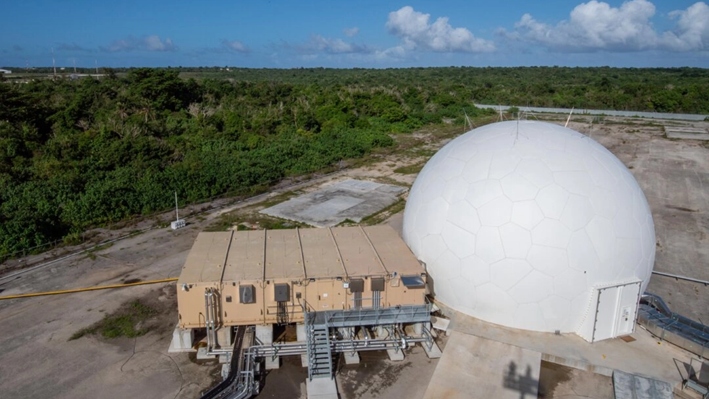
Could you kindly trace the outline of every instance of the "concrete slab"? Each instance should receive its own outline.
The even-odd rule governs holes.
[[[665,342],[660,341],[638,326],[632,336],[636,340],[627,342],[619,338],[607,340],[591,344],[574,334],[552,334],[511,329],[486,322],[451,310],[438,303],[445,315],[451,319],[450,333],[460,332],[524,348],[541,353],[543,360],[611,377],[615,369],[671,383],[675,387],[680,386],[683,377],[679,370],[681,364],[690,364],[691,354]],[[448,347],[449,343],[444,350],[444,354],[450,351]]]
[[[458,332],[453,332],[426,391],[423,399],[452,398],[484,398],[515,399],[526,398],[531,399],[537,397],[541,359],[541,353],[532,351],[503,343],[489,340]]]
[[[403,351],[404,350],[387,349],[386,351],[390,361],[403,361],[405,357]]]
[[[358,223],[365,217],[371,215],[396,202],[399,196],[405,192],[406,188],[398,186],[351,179],[347,179],[323,187],[317,191],[297,197],[263,210],[260,212],[268,215],[301,222],[317,227],[332,227],[348,219]]]
[[[313,378],[312,380],[308,379],[306,381],[307,399],[338,399],[338,393],[335,379],[325,378]]]
[[[307,337],[306,328],[304,324],[299,322],[296,326],[296,333],[297,341],[300,342],[307,342]],[[304,367],[308,367],[308,359],[307,354],[301,354],[300,357],[301,366]]]
[[[168,349],[168,353],[193,352],[197,351],[193,347],[194,333],[194,329],[183,329],[178,326],[173,330],[172,340]]]
[[[263,344],[271,344],[273,341],[273,325],[256,325],[255,332],[257,340]],[[272,370],[280,368],[280,356],[276,356],[275,358],[271,356],[265,356],[265,366],[266,370]]]
[[[434,342],[431,346],[430,349],[427,343],[423,342],[421,344],[426,354],[429,359],[437,359],[441,357],[442,357],[442,352],[438,345]]]
[[[359,354],[357,352],[353,353],[343,353],[342,355],[345,362],[345,364],[350,365],[359,364],[360,362],[360,358]]]
[[[432,327],[435,329],[445,332],[447,331],[451,321],[440,317],[433,316],[431,317]]]
[[[664,126],[666,135],[668,138],[679,139],[702,140],[709,140],[709,133],[706,128],[696,127],[686,127],[668,126]]]
[[[212,355],[208,354],[208,352],[206,346],[202,346],[198,348],[196,356],[197,360],[212,360],[216,358],[216,355]]]
[[[656,380],[649,378],[631,374],[616,370],[613,375],[613,382],[615,399],[673,399],[673,389],[672,385],[666,382]]]

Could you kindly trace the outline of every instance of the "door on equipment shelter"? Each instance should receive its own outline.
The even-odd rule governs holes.
[[[317,281],[318,293],[318,302],[317,311],[335,310],[342,308],[338,305],[342,300],[341,293],[339,287],[342,283],[337,280],[321,280]]]
[[[627,284],[597,289],[597,304],[592,343],[593,342],[629,334],[634,331],[640,290],[640,281]]]

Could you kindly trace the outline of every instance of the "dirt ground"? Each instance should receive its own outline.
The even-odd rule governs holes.
[[[3,397],[102,398],[193,398],[212,384],[219,368],[214,364],[198,364],[187,354],[167,354],[172,330],[176,322],[171,291],[164,284],[66,295],[0,301],[0,391]],[[118,229],[97,231],[95,236],[102,239],[122,236],[139,229],[143,232],[115,242],[101,249],[48,263],[50,254],[38,255],[0,265],[0,292],[5,295],[121,283],[133,279],[148,280],[177,277],[196,235],[228,216],[230,223],[242,217],[231,212],[250,207],[252,213],[257,203],[290,191],[306,190],[324,182],[347,177],[372,179],[378,182],[411,185],[416,174],[393,172],[399,167],[420,164],[451,137],[447,134],[421,133],[404,137],[406,148],[397,153],[382,155],[378,161],[294,185],[285,185],[270,193],[248,201],[237,202],[222,200],[185,209],[189,226],[176,232],[162,226],[170,214]],[[581,117],[569,126],[593,137],[614,152],[634,173],[644,190],[653,211],[657,234],[656,270],[709,280],[708,211],[709,149],[700,141],[665,139],[661,123],[654,121],[615,121],[608,117],[605,124],[593,124]],[[378,354],[363,354],[363,362],[355,368],[343,367],[337,379],[343,398],[421,397],[436,365],[414,350],[404,363],[390,364]],[[92,325],[124,304],[138,298],[166,305],[149,333],[137,338],[108,339],[92,336],[69,340],[77,331]],[[708,287],[654,275],[648,290],[662,296],[675,311],[705,323],[709,322]],[[305,369],[297,367],[297,362],[286,361],[282,370],[292,369],[290,373],[271,373],[260,397],[284,397],[278,392],[292,392],[294,398],[302,396]],[[561,381],[553,391],[558,393],[563,386]]]

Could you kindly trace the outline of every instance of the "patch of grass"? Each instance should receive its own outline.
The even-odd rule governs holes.
[[[404,166],[397,168],[393,170],[395,173],[404,174],[415,174],[419,173],[422,169],[424,167],[425,163],[418,163],[412,165]]]
[[[100,321],[89,327],[79,330],[70,337],[69,340],[75,340],[86,335],[99,334],[106,338],[112,338],[125,337],[132,338],[144,335],[150,330],[141,326],[142,324],[151,317],[155,315],[157,311],[138,300],[135,300],[121,307],[113,314],[107,315]]]
[[[223,215],[214,223],[206,228],[205,231],[215,232],[218,231],[225,231],[231,229],[236,226],[237,231],[259,229],[267,229],[271,230],[278,229],[290,229],[298,227],[309,227],[307,224],[273,217],[267,215],[261,214],[256,211],[248,213],[236,211],[236,212]]]
[[[376,225],[381,223],[391,216],[397,213],[402,211],[405,207],[406,202],[403,198],[399,198],[399,200],[393,204],[376,213],[366,217],[367,218],[363,218],[360,224],[365,225]]]
[[[108,243],[100,245],[95,246],[86,250],[87,257],[92,260],[95,260],[97,257],[95,253],[111,247],[115,244],[111,242],[112,243]]]
[[[288,191],[271,197],[264,201],[259,203],[259,207],[266,208],[270,207],[275,205],[286,201],[295,196],[300,194],[298,192]]]

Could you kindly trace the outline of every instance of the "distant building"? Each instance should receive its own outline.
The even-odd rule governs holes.
[[[0,69],[0,73],[7,74],[11,74],[12,72],[12,71],[4,69]]]

